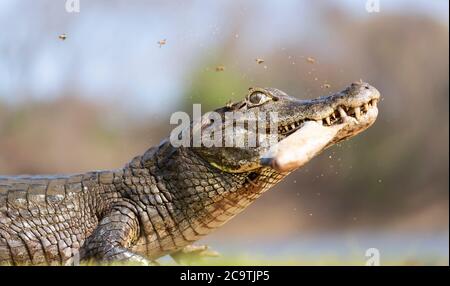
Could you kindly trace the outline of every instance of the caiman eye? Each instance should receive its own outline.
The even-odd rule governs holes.
[[[264,103],[267,99],[267,97],[264,93],[260,92],[255,92],[251,94],[248,99],[249,101],[252,105],[256,105]]]

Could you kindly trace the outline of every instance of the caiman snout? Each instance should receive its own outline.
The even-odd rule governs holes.
[[[319,98],[309,101],[300,101],[298,109],[299,113],[303,112],[307,117],[299,116],[300,119],[286,124],[281,123],[278,128],[279,133],[282,139],[266,153],[261,158],[261,165],[270,166],[280,172],[288,172],[300,167],[326,148],[338,142],[351,137],[361,132],[366,129],[374,123],[378,114],[378,110],[377,105],[380,98],[380,94],[377,89],[366,83],[360,82],[354,82],[349,87],[338,93],[328,96]]]

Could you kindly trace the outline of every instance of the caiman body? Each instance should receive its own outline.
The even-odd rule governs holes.
[[[0,177],[0,264],[18,265],[37,264],[68,264],[79,258],[83,260],[93,259],[101,262],[128,261],[145,264],[167,254],[175,255],[229,220],[300,165],[285,169],[263,155],[268,153],[268,148],[196,147],[174,147],[167,139],[158,146],[151,148],[142,155],[136,157],[122,169],[107,171],[96,171],[78,175],[45,177]],[[324,149],[365,129],[376,120],[379,91],[365,83],[355,83],[339,93],[309,101],[295,99],[276,89],[253,89],[245,99],[217,110],[221,114],[227,111],[240,111],[244,113],[251,111],[273,111],[278,113],[278,137],[281,141],[298,132],[309,122],[334,130],[333,136],[322,146],[315,147],[312,154],[306,161]]]

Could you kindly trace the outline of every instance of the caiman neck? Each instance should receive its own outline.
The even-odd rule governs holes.
[[[283,175],[274,172],[269,168],[262,168],[256,172],[240,173],[227,173],[212,166],[189,148],[174,148],[167,142],[157,147],[149,149],[144,155],[134,158],[124,169],[124,180],[122,188],[123,195],[135,202],[141,210],[142,221],[150,221],[151,227],[144,226],[144,234],[151,238],[156,235],[156,240],[160,242],[159,249],[154,249],[146,252],[149,256],[156,257],[173,251],[191,243],[208,234],[232,218],[256,199],[265,191],[282,179]]]

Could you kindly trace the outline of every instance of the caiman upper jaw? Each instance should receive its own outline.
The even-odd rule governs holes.
[[[329,126],[337,124],[343,123],[345,117],[349,116],[359,121],[363,115],[367,114],[367,113],[371,107],[377,108],[378,99],[371,99],[371,100],[356,107],[349,107],[344,105],[340,106],[335,110],[328,116],[320,120],[324,126]]]
[[[359,121],[362,116],[366,115],[368,111],[372,108],[377,108],[378,98],[374,98],[356,107],[341,105],[337,106],[330,114],[320,119],[308,119],[310,118],[302,119],[289,123],[280,124],[278,128],[278,134],[286,136],[291,134],[300,128],[305,122],[310,121],[314,121],[325,126],[330,126],[344,123],[346,117],[351,117]]]

